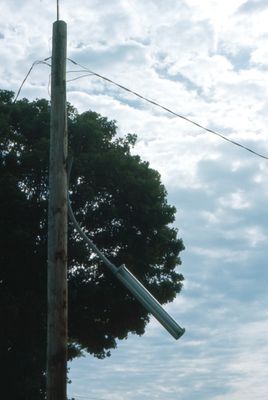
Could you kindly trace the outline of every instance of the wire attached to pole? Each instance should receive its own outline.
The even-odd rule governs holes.
[[[35,66],[40,64],[44,64],[50,67],[52,66],[47,62],[51,57],[48,57],[43,60],[38,60],[34,62],[33,63],[30,68],[26,75],[21,84],[13,101],[14,104],[17,100],[23,87],[25,83],[32,71]]]
[[[69,58],[66,59],[75,65],[80,67],[90,75],[94,75],[99,78],[125,91],[130,93],[143,100],[157,107],[162,109],[167,112],[196,126],[201,129],[213,134],[228,142],[245,150],[261,158],[268,160],[268,156],[266,156],[240,143],[235,141],[212,129],[206,127],[196,122],[191,119],[180,114],[162,105],[157,102],[147,98],[140,94],[112,80],[91,70],[75,61]],[[84,75],[83,75],[82,77],[88,76]],[[78,77],[77,79],[82,78]]]

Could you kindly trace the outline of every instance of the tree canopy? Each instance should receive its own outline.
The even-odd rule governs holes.
[[[46,343],[46,287],[48,174],[50,103],[44,99],[33,101],[23,99],[15,103],[13,92],[0,90],[0,240],[1,244],[0,263],[0,352],[3,369],[2,377],[8,390],[8,399],[43,399]],[[116,266],[125,264],[161,303],[171,302],[181,290],[183,278],[176,268],[180,263],[179,253],[184,247],[176,229],[172,227],[176,210],[167,203],[167,194],[158,173],[131,151],[137,139],[134,134],[118,137],[116,123],[91,111],[80,114],[69,103],[68,110],[69,151],[74,157],[70,186],[72,206],[78,220],[95,243]],[[78,356],[82,350],[101,358],[110,355],[110,350],[115,348],[118,340],[126,338],[131,333],[142,335],[149,320],[148,313],[112,275],[97,257],[84,243],[70,224],[69,229],[68,258],[69,308],[69,358]]]

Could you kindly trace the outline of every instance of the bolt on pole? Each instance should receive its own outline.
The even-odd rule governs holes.
[[[49,189],[48,226],[48,263],[47,294],[48,298],[47,337],[47,371],[46,375],[47,383],[47,400],[67,400],[67,394],[67,273],[67,172],[66,168],[67,158],[67,127],[66,104],[66,60],[67,38],[67,24],[63,21],[56,21],[53,25],[53,38],[51,84],[51,108],[50,131]]]

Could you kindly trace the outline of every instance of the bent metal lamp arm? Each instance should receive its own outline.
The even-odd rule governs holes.
[[[122,265],[117,269],[116,276],[129,290],[136,298],[162,325],[175,339],[179,339],[184,333],[185,329],[180,327],[177,323],[165,310],[161,305],[152,295],[141,283],[126,267],[127,266]]]
[[[71,205],[70,200],[68,195],[68,208],[69,216],[77,231],[84,240],[100,258],[110,270],[123,284],[134,296],[162,325],[175,339],[179,339],[184,333],[185,329],[180,327],[177,323],[165,310],[161,305],[133,274],[123,265],[118,268],[112,263],[107,258],[88,237],[80,226],[75,217]]]

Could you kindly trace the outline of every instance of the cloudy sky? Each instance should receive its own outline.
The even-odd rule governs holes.
[[[268,196],[268,161],[252,154],[159,109],[93,76],[68,82],[68,100],[81,111],[91,109],[117,121],[120,135],[131,131],[139,136],[135,151],[160,172],[168,193],[168,201],[177,207],[176,224],[187,248],[182,255],[181,271],[186,278],[182,293],[166,308],[187,331],[180,340],[174,341],[153,318],[143,337],[130,336],[128,340],[119,343],[111,358],[99,361],[87,356],[71,363],[69,395],[82,400],[197,400],[262,400],[268,397],[268,294],[267,290]],[[120,0],[61,0],[61,16],[68,23],[68,57],[199,123],[217,131],[268,157],[268,27],[268,2],[264,0]],[[56,15],[56,0],[1,0],[0,43],[1,50],[0,87],[16,91],[32,63],[51,54],[51,27]],[[21,95],[32,99],[49,96],[49,67],[39,64],[26,82]],[[80,74],[69,73],[70,80]],[[68,64],[68,71],[75,69],[72,64]]]

